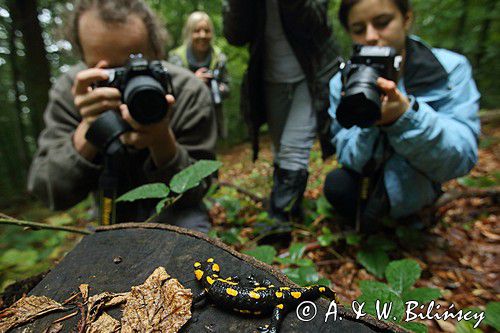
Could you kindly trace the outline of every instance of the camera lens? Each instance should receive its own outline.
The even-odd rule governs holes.
[[[140,75],[129,80],[124,90],[124,101],[127,105],[133,119],[142,124],[149,124],[157,122],[164,118],[167,112],[168,106],[165,96],[165,92],[160,83],[150,76]]]
[[[364,65],[351,72],[346,83],[344,91],[345,93],[341,100],[336,112],[336,116],[339,123],[345,128],[349,128],[355,125],[364,128],[372,126],[381,118],[380,104],[380,93],[376,83],[377,79],[380,75],[374,68]]]

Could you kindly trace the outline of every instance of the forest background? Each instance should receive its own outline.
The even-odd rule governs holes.
[[[215,43],[228,55],[228,69],[231,76],[231,95],[224,105],[229,135],[227,139],[219,142],[219,158],[224,164],[220,172],[220,189],[211,189],[206,201],[210,209],[213,227],[208,236],[218,238],[235,249],[252,255],[265,262],[279,267],[290,279],[301,285],[316,283],[332,283],[342,302],[378,296],[380,292],[401,301],[408,297],[426,302],[436,298],[444,308],[454,303],[457,309],[472,308],[485,310],[497,321],[483,324],[482,329],[486,332],[500,331],[500,286],[498,282],[500,249],[500,140],[499,113],[500,2],[492,0],[412,0],[416,16],[413,32],[435,47],[443,47],[466,55],[473,67],[474,76],[482,95],[481,106],[482,132],[478,163],[471,174],[445,184],[445,191],[459,195],[438,207],[433,227],[423,233],[396,226],[393,234],[361,236],[343,231],[322,194],[322,183],[327,172],[336,166],[334,158],[323,162],[317,144],[311,154],[309,183],[305,195],[306,222],[294,229],[293,242],[289,248],[256,247],[257,239],[255,224],[269,219],[262,207],[262,199],[268,195],[272,176],[272,155],[267,145],[263,144],[259,160],[256,164],[250,163],[251,154],[239,112],[239,89],[248,59],[247,49],[230,46],[222,36],[221,0],[147,0],[163,19],[170,33],[172,42],[164,47],[168,50],[181,44],[181,31],[187,17],[193,10],[205,10],[213,18],[216,31]],[[43,128],[43,115],[52,81],[78,60],[64,36],[66,14],[72,9],[71,1],[39,0],[0,0],[0,212],[19,219],[46,223],[55,226],[87,227],[94,220],[89,213],[90,199],[65,212],[50,212],[26,192],[26,178],[38,135]],[[81,237],[72,233],[27,229],[11,226],[0,226],[0,293],[10,284],[46,271],[75,246]],[[329,9],[335,33],[345,58],[350,55],[350,42],[335,16],[341,0],[331,0]],[[423,323],[432,332],[452,331],[478,333],[470,323],[462,322],[456,326],[450,323],[428,320]],[[395,293],[391,282],[397,277],[408,282],[408,291]],[[420,325],[412,325],[411,329],[416,332],[425,332]],[[0,310],[5,301],[0,295]]]
[[[70,43],[64,39],[64,17],[71,8],[71,2],[48,0],[0,0],[0,106],[0,206],[5,206],[26,198],[26,177],[31,158],[36,149],[36,139],[43,127],[43,112],[47,102],[47,93],[51,84],[57,76],[78,60],[72,53]],[[500,102],[498,91],[500,72],[498,61],[500,54],[500,4],[494,0],[414,0],[413,4],[416,14],[414,33],[420,36],[433,46],[451,49],[466,55],[473,65],[475,78],[482,96],[481,108],[489,109],[498,106]],[[225,105],[229,134],[228,138],[220,143],[221,147],[228,148],[247,139],[246,131],[241,130],[242,120],[239,113],[239,86],[246,67],[248,56],[246,48],[234,48],[221,36],[222,22],[221,11],[222,1],[184,0],[149,0],[151,5],[165,21],[172,38],[171,44],[165,46],[167,50],[181,44],[181,31],[186,18],[193,10],[205,10],[213,18],[216,31],[215,44],[221,47],[228,56],[228,69],[231,75],[232,95]],[[348,57],[350,50],[349,40],[338,22],[336,15],[340,0],[331,0],[330,13],[334,27],[334,32],[342,48],[343,55]]]

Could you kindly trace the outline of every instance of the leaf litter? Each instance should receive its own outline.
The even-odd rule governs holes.
[[[94,333],[162,332],[169,333],[177,332],[191,317],[192,292],[188,289],[184,288],[178,280],[170,276],[163,267],[158,267],[146,280],[142,285],[132,287],[130,292],[120,293],[105,292],[89,297],[89,285],[83,284],[78,287],[80,291],[78,301],[74,295],[62,304],[74,304],[81,310],[62,317],[54,321],[44,333],[56,333],[61,331],[63,327],[63,321],[72,317],[81,312],[81,317],[76,328],[77,332]],[[13,328],[23,325],[52,312],[68,310],[65,306],[45,296],[30,296],[22,298],[10,307],[0,312],[0,333],[4,333]],[[104,311],[118,306],[122,308],[122,316],[119,321]]]

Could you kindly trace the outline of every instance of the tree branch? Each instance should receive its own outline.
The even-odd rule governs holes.
[[[87,235],[93,234],[93,232],[89,230],[73,227],[55,226],[43,223],[28,221],[19,220],[8,217],[6,219],[2,213],[0,219],[0,224],[9,225],[13,225],[21,227],[25,227],[35,229],[45,229],[62,231]]]
[[[221,181],[217,182],[218,186],[222,186],[229,187],[234,189],[238,192],[245,195],[250,198],[250,199],[256,203],[264,203],[265,199],[249,191],[229,182]]]

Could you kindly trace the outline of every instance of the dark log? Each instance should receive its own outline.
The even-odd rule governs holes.
[[[267,278],[277,285],[295,286],[286,276],[276,269],[249,256],[236,252],[218,240],[211,239],[203,234],[171,226],[155,224],[134,224],[130,223],[98,228],[96,233],[85,237],[30,293],[30,295],[46,296],[62,303],[78,290],[78,285],[85,283],[90,285],[90,296],[104,291],[117,292],[127,292],[133,286],[142,284],[155,268],[162,265],[172,277],[176,278],[186,287],[190,288],[195,295],[201,291],[200,284],[194,279],[193,263],[198,260],[205,260],[209,257],[213,257],[220,263],[222,276],[238,275],[243,276],[250,274]],[[395,325],[378,321],[371,317],[356,320],[353,312],[339,305],[339,314],[344,320],[323,322],[329,303],[325,300],[319,300],[314,303],[318,306],[318,314],[315,319],[309,322],[300,322],[293,310],[288,314],[282,326],[282,332],[406,332]],[[253,318],[240,316],[232,312],[227,312],[212,305],[194,311],[193,318],[182,328],[181,332],[255,332],[257,327],[270,322],[268,317]],[[43,332],[55,320],[76,310],[71,309],[64,313],[48,315],[32,323],[14,330],[22,333],[25,328],[35,332]],[[63,332],[70,332],[78,323],[80,314],[63,321]],[[119,319],[121,315],[119,308],[108,312],[112,316]],[[117,264],[113,259],[119,256],[122,260]]]

